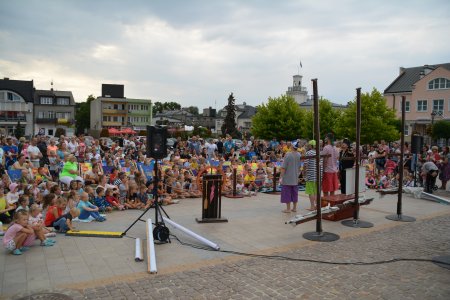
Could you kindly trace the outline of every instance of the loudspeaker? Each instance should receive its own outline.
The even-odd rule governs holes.
[[[424,141],[424,140],[423,136],[417,135],[413,135],[411,141],[411,153],[416,154],[420,154],[421,151],[423,147]]]
[[[167,156],[167,128],[158,126],[147,126],[147,157],[151,157],[155,159],[161,159]]]

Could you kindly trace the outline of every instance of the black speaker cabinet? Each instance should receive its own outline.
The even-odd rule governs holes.
[[[151,126],[147,126],[147,157],[151,157],[155,159],[161,159],[167,156],[167,127]]]
[[[423,136],[417,135],[413,135],[411,141],[411,153],[416,154],[420,154],[421,151],[423,147],[424,141],[424,140]]]

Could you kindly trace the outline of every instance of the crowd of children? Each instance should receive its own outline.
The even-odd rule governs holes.
[[[62,135],[58,140],[35,137],[30,142],[33,152],[27,151],[28,145],[23,138],[16,142],[11,138],[0,140],[1,157],[0,162],[0,222],[10,224],[3,238],[3,245],[14,254],[19,255],[38,238],[41,246],[52,246],[55,241],[50,238],[57,232],[63,233],[69,230],[76,230],[73,221],[78,220],[93,220],[104,223],[108,212],[132,209],[147,209],[153,206],[156,195],[163,205],[175,204],[186,198],[198,198],[202,196],[201,174],[219,173],[223,175],[222,194],[235,193],[244,196],[253,196],[260,192],[272,191],[279,184],[275,179],[284,155],[289,149],[286,143],[275,140],[268,141],[248,140],[238,147],[231,138],[203,141],[197,137],[187,141],[177,140],[169,156],[158,163],[158,184],[155,188],[153,181],[155,161],[145,155],[145,141],[126,137],[109,146],[94,139],[88,145],[83,137],[68,139]],[[398,156],[388,154],[398,154],[398,146],[388,147],[382,140],[379,144],[363,147],[363,155],[368,157],[363,163],[367,171],[366,184],[368,188],[380,189],[399,186]],[[412,185],[413,178],[410,172],[405,172],[403,185]],[[305,154],[304,142],[297,141],[296,150]],[[441,162],[448,169],[448,150]],[[439,159],[435,153],[430,153],[426,159]],[[405,144],[405,154],[410,152]],[[234,173],[237,179],[234,186]]]

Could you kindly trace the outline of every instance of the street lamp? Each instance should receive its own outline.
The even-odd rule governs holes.
[[[438,114],[436,110],[433,110],[431,113],[431,124],[433,127],[434,122],[434,119],[437,114]]]

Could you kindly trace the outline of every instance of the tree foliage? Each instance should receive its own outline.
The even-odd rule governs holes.
[[[284,95],[277,98],[269,98],[267,104],[263,104],[257,107],[257,112],[252,119],[252,127],[251,132],[255,137],[265,139],[271,139],[275,137],[280,140],[291,140],[302,137],[302,129],[305,118],[306,112],[299,107],[293,97]]]
[[[199,108],[195,106],[189,106],[186,110],[190,113],[197,116],[198,114],[199,116]]]
[[[63,128],[60,127],[56,129],[54,136],[59,138],[62,135],[66,135],[66,130]]]
[[[450,139],[450,121],[442,120],[435,122],[433,126],[432,127],[432,136],[434,139],[438,139],[442,138],[446,139]]]
[[[383,139],[387,141],[393,141],[399,139],[400,133],[396,128],[398,121],[396,121],[395,111],[387,107],[385,99],[381,93],[374,88],[371,93],[361,93],[361,143],[371,143],[377,140]],[[356,136],[356,100],[349,102],[348,108],[344,111],[340,120],[336,125],[336,132],[338,136],[355,140]]]
[[[109,132],[107,128],[102,128],[101,132],[100,133],[100,137],[110,137]]]
[[[153,116],[157,113],[161,113],[165,110],[169,110],[173,111],[174,110],[179,110],[181,109],[181,105],[175,102],[165,102],[163,103],[158,101],[153,104]]]
[[[76,133],[79,134],[85,133],[85,130],[90,128],[90,104],[94,99],[95,101],[95,97],[91,94],[87,98],[86,102],[76,103],[75,120],[76,118]]]
[[[334,132],[337,125],[343,113],[343,111],[333,108],[332,104],[329,100],[325,99],[319,99],[319,121],[320,135],[322,139],[327,133]],[[305,110],[304,114],[305,114],[302,127],[302,137],[309,139],[312,139],[314,136],[314,110],[312,107],[311,110]]]
[[[227,113],[223,125],[222,123],[221,131],[224,136],[227,134],[231,135],[234,138],[238,138],[240,135],[237,129],[236,118],[236,113],[235,100],[233,94],[232,92],[228,98],[228,104],[226,107]]]
[[[23,126],[20,123],[20,121],[18,121],[16,128],[14,132],[14,136],[18,139],[21,137],[23,137],[25,133]]]

